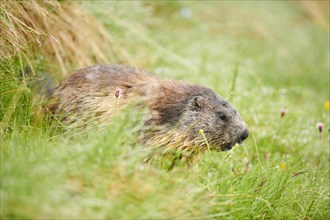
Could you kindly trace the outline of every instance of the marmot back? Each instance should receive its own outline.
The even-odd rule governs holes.
[[[62,121],[69,126],[78,126],[92,122],[103,123],[108,123],[116,112],[131,103],[138,102],[138,106],[147,110],[149,115],[144,124],[142,142],[149,144],[154,144],[177,148],[182,150],[187,149],[202,151],[207,150],[207,145],[216,150],[228,150],[237,143],[242,143],[248,136],[247,126],[238,113],[229,103],[210,89],[200,86],[173,80],[164,80],[137,68],[123,65],[99,65],[78,70],[56,87],[51,96],[51,101],[48,106],[49,110],[56,114],[61,114]],[[203,138],[200,132],[201,128],[206,138],[208,143]],[[120,97],[119,101],[115,94],[116,88]]]

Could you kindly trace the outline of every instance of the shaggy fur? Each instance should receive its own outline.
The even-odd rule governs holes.
[[[206,138],[212,150],[228,150],[237,143],[241,143],[248,137],[248,129],[238,112],[226,101],[210,89],[200,86],[178,81],[161,79],[140,69],[122,65],[99,65],[78,70],[53,90],[51,97],[51,103],[47,106],[53,113],[63,114],[62,121],[71,127],[94,122],[96,124],[108,123],[116,112],[131,103],[137,102],[141,108],[147,109],[149,115],[144,124],[142,142],[165,146],[169,149],[175,148],[181,150],[190,149],[196,151],[203,151],[207,149],[205,141],[200,133],[200,129],[203,129]],[[115,98],[115,89],[119,87],[122,91],[121,97]]]

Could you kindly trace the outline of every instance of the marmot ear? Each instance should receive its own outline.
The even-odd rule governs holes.
[[[196,96],[191,99],[189,104],[190,106],[193,110],[197,110],[201,109],[204,105],[205,98],[201,96]]]

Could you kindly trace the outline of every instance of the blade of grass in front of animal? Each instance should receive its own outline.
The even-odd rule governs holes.
[[[255,146],[258,158],[258,162],[260,163],[260,157],[257,145],[254,134],[252,134],[253,142],[254,142],[254,146]]]

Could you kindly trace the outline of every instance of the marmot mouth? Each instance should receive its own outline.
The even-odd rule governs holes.
[[[225,144],[219,147],[218,150],[219,151],[227,151],[232,149],[235,144],[231,143],[226,143],[228,144]]]
[[[241,145],[241,143],[242,145],[244,141],[241,140],[239,141],[227,143],[219,147],[221,148],[218,148],[218,151],[226,151],[230,150],[237,144]]]

